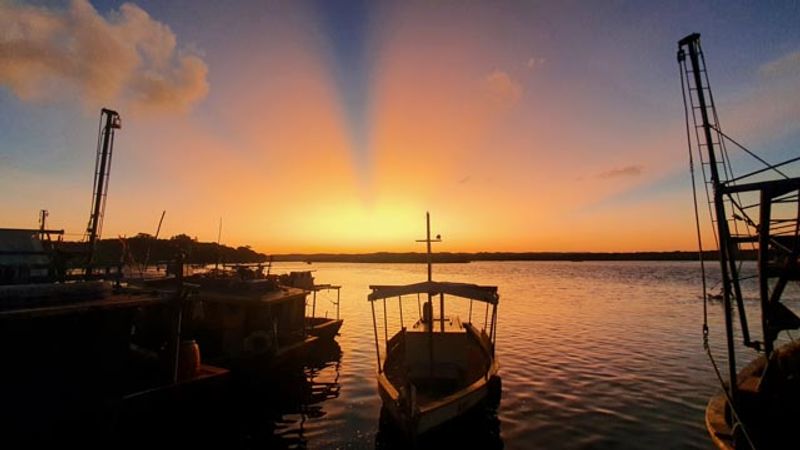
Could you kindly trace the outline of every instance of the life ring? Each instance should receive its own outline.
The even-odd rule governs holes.
[[[265,331],[259,331],[252,332],[244,341],[244,350],[249,353],[261,353],[268,352],[273,350],[273,339],[271,335]]]

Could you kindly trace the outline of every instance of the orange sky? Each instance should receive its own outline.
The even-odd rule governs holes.
[[[9,150],[2,155],[3,227],[34,227],[39,208],[49,208],[52,225],[80,234],[88,218],[98,108],[102,105],[120,110],[124,125],[117,135],[104,233],[108,237],[154,231],[162,209],[167,211],[162,237],[185,232],[202,240],[216,240],[218,218],[223,217],[223,243],[247,245],[268,253],[311,252],[422,251],[413,240],[423,236],[425,211],[431,211],[434,231],[443,235],[440,251],[640,251],[696,248],[677,69],[674,59],[675,41],[694,29],[659,29],[650,36],[621,14],[605,13],[592,23],[587,12],[559,6],[501,8],[488,2],[461,9],[443,4],[412,3],[381,7],[327,20],[325,12],[304,3],[240,12],[198,7],[197,15],[213,14],[213,20],[190,20],[167,6],[146,11],[130,3],[122,16],[78,0],[67,10],[25,10],[26,6],[0,8],[0,22],[30,20],[29,27],[63,16],[103,23],[93,31],[102,36],[120,26],[137,45],[121,42],[119,54],[130,55],[90,69],[102,71],[123,66],[115,84],[97,92],[69,66],[61,69],[30,68],[26,59],[12,59],[0,71],[0,110]],[[719,94],[733,128],[775,153],[797,137],[797,126],[785,122],[798,103],[794,100],[778,112],[763,97],[781,100],[797,93],[797,79],[773,74],[800,43],[791,35],[779,50],[748,56],[750,62],[729,70],[721,57],[709,60],[721,74]],[[21,37],[45,48],[50,42],[34,35]],[[365,21],[356,37],[346,33],[355,21]],[[707,53],[730,51],[713,40]],[[25,82],[19,73],[32,73],[38,81]],[[748,102],[748,96],[759,94],[760,102]],[[770,134],[749,127],[754,121]]]

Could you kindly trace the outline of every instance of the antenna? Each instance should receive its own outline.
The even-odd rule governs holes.
[[[157,242],[163,222],[167,210],[163,210],[158,224],[156,232],[149,244],[147,248],[143,269],[141,272],[142,277],[144,277],[144,272],[147,268],[149,264],[150,255],[151,253],[151,249],[153,242]]]
[[[427,261],[428,277],[428,281],[432,281],[432,260],[431,243],[436,242],[442,242],[441,235],[437,234],[436,239],[431,239],[430,222],[430,213],[426,212],[426,225],[427,230],[426,239],[416,240],[416,242],[423,242],[427,243]]]
[[[49,211],[45,209],[41,209],[40,211],[39,218],[40,234],[39,239],[41,240],[45,240],[46,220],[49,215]],[[49,239],[49,234],[47,236]]]
[[[215,270],[218,269],[219,263],[221,256],[220,241],[221,243],[222,222],[222,217],[220,217],[219,222],[218,232],[217,247],[217,260],[215,264]]]

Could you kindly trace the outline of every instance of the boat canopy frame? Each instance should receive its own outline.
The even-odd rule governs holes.
[[[312,312],[311,317],[315,317],[317,292],[325,290],[336,290],[336,302],[331,301],[336,307],[336,320],[340,320],[340,296],[341,286],[337,285],[325,284],[314,284],[312,288],[308,290],[312,293]]]
[[[383,372],[377,317],[375,311],[375,302],[383,299],[383,317],[384,343],[387,357],[390,340],[388,334],[388,321],[386,299],[397,298],[398,302],[400,323],[401,330],[405,330],[403,314],[403,296],[416,294],[420,319],[427,323],[427,332],[429,339],[431,366],[433,366],[433,341],[434,327],[437,320],[433,316],[433,297],[439,295],[440,313],[440,332],[445,333],[445,294],[469,300],[469,319],[468,323],[472,324],[473,310],[473,301],[485,302],[484,322],[482,331],[485,335],[488,328],[489,350],[493,357],[496,338],[497,322],[497,309],[499,298],[497,287],[455,282],[436,282],[432,280],[431,243],[441,242],[441,238],[438,234],[435,239],[431,239],[430,222],[430,214],[426,212],[426,239],[416,241],[427,243],[427,281],[405,285],[370,285],[371,292],[366,299],[370,302],[372,315],[376,354],[378,363],[378,374]],[[420,297],[421,293],[427,295],[426,307],[423,311]],[[491,305],[491,320],[488,313]]]
[[[372,302],[383,299],[398,297],[405,295],[416,294],[427,294],[431,296],[443,294],[484,302],[493,305],[497,305],[499,298],[496,286],[486,286],[464,283],[444,282],[427,281],[408,285],[369,285],[372,293],[368,295],[368,300]]]
[[[405,330],[403,315],[403,296],[416,294],[420,313],[420,321],[424,317],[420,303],[420,295],[425,293],[428,297],[428,305],[432,304],[432,298],[438,295],[440,299],[440,316],[437,320],[431,314],[427,328],[427,333],[431,339],[435,332],[435,323],[440,321],[440,332],[445,333],[445,317],[444,312],[445,294],[470,301],[468,324],[472,324],[473,312],[472,301],[479,301],[486,305],[484,314],[483,333],[488,332],[489,350],[494,357],[497,327],[497,308],[499,301],[498,288],[494,286],[486,286],[464,283],[427,281],[408,285],[369,285],[372,293],[368,295],[372,313],[375,347],[378,364],[378,373],[383,373],[383,368],[378,331],[378,322],[375,310],[375,302],[383,300],[383,323],[385,351],[387,355],[390,342],[388,331],[388,323],[386,299],[398,298],[400,329]]]

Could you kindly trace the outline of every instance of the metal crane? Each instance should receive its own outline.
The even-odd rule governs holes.
[[[96,243],[101,234],[109,180],[113,150],[115,130],[121,129],[121,119],[118,112],[104,108],[101,110],[96,159],[91,210],[88,225],[86,231],[86,238],[89,248],[89,254],[85,274],[89,278],[92,273]]]

